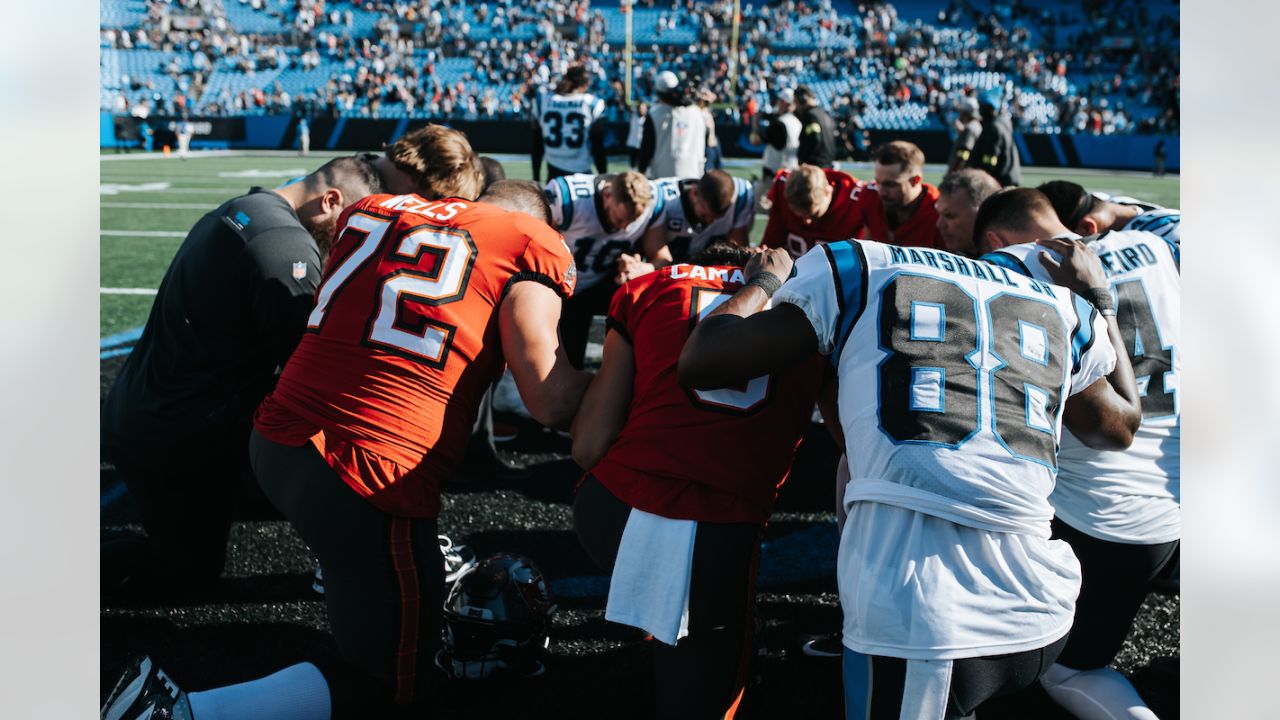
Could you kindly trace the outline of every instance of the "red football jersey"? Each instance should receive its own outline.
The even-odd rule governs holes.
[[[512,278],[539,280],[568,298],[575,280],[573,257],[559,234],[534,218],[486,204],[456,199],[429,201],[415,195],[373,195],[348,208],[339,221],[339,230],[304,337],[287,363],[274,390],[258,409],[254,425],[267,439],[296,446],[310,439],[345,482],[380,508],[397,516],[435,518],[439,511],[439,486],[461,461],[482,395],[504,369],[496,310]]]
[[[798,258],[817,244],[850,239],[854,236],[853,229],[857,223],[859,194],[865,183],[846,173],[830,169],[824,170],[833,190],[831,204],[821,217],[809,222],[798,217],[791,209],[785,195],[785,184],[791,172],[788,168],[778,171],[767,197],[772,203],[762,242],[765,247],[785,247],[793,258]]]
[[[741,268],[677,264],[627,282],[615,293],[607,321],[610,330],[623,333],[630,341],[635,355],[633,398],[625,426],[604,457],[591,471],[614,495],[635,508],[670,518],[717,522],[767,523],[779,488],[788,476],[795,451],[810,420],[826,366],[820,354],[794,368],[750,380],[743,388],[692,392],[677,381],[677,363],[684,344],[696,322],[738,291],[744,279]]]
[[[935,203],[939,195],[937,188],[924,182],[922,196],[912,216],[904,224],[891,229],[875,183],[871,183],[864,186],[859,194],[857,211],[853,218],[853,231],[860,231],[857,237],[905,247],[920,247],[947,250],[936,224],[938,217]]]

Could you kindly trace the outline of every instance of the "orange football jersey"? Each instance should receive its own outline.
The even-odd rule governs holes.
[[[749,381],[743,387],[703,391],[686,390],[677,380],[677,363],[685,342],[697,321],[737,292],[744,280],[741,268],[677,264],[627,282],[615,293],[606,323],[611,331],[623,333],[633,347],[635,364],[632,402],[624,428],[591,473],[617,497],[637,509],[670,518],[717,522],[767,523],[779,488],[788,476],[795,452],[808,425],[827,366],[820,354],[797,366]]]
[[[265,438],[296,446],[310,439],[345,482],[380,508],[395,515],[432,518],[439,513],[439,486],[460,463],[483,394],[504,369],[496,310],[510,282],[528,279],[546,284],[565,298],[572,294],[575,277],[573,258],[558,232],[529,216],[482,203],[451,198],[431,202],[415,195],[373,195],[348,208],[339,221],[337,238],[304,336],[255,418],[255,426]]]

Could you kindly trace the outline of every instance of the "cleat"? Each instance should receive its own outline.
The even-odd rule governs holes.
[[[445,566],[445,583],[452,584],[458,578],[477,564],[476,554],[469,546],[461,544],[454,544],[449,537],[439,534],[438,539]]]
[[[324,582],[322,569],[318,561],[316,560],[314,578],[311,587],[313,591],[320,595],[324,595],[325,591],[324,586]]]
[[[186,694],[161,670],[157,667],[148,655],[133,660],[116,684],[100,712],[100,720],[193,720]]]
[[[840,634],[836,633],[812,638],[803,644],[802,651],[805,656],[825,658],[838,658],[843,656],[843,647]]]

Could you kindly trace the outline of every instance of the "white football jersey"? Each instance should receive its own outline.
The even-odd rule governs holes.
[[[1079,569],[1066,543],[1048,539],[1057,446],[1065,400],[1112,371],[1116,359],[1103,321],[1090,304],[1063,288],[946,252],[855,240],[819,245],[796,261],[797,274],[774,295],[773,304],[794,303],[814,327],[820,352],[829,355],[839,377],[839,416],[845,435],[850,477],[843,502],[850,515],[841,538],[839,573],[846,645],[858,651],[918,658],[967,657],[1041,647],[1064,635],[1070,625],[1079,583]]]
[[[1130,197],[1094,192],[1093,195],[1099,199],[1122,205],[1136,206],[1142,211],[1121,229],[1128,231],[1142,231],[1154,233],[1176,244],[1180,244],[1180,210],[1167,208]]]
[[[672,177],[654,180],[655,200],[653,223],[661,223],[665,230],[667,243],[677,262],[686,261],[717,240],[723,240],[731,230],[748,227],[754,222],[754,191],[749,181],[734,177],[735,195],[734,202],[723,214],[708,225],[703,226],[692,213],[692,208],[685,205],[681,193],[681,187],[697,184],[697,179],[685,179]]]
[[[1101,259],[1116,298],[1117,322],[1129,352],[1143,404],[1143,420],[1131,447],[1124,451],[1099,451],[1088,448],[1068,432],[1062,438],[1058,484],[1050,500],[1060,518],[1073,527],[1092,536],[1116,542],[1150,544],[1169,542],[1180,538],[1180,421],[1179,417],[1180,339],[1180,281],[1178,244],[1147,232],[1111,231],[1087,241]],[[987,256],[989,260],[1044,281],[1050,278],[1037,257],[1044,248],[1029,244],[1007,247]]]
[[[605,114],[605,101],[591,93],[561,95],[545,91],[537,97],[534,104],[534,115],[542,131],[545,162],[562,170],[575,173],[589,173],[592,168],[592,161],[589,134],[591,126]]]
[[[547,184],[545,190],[551,209],[553,224],[562,234],[574,255],[578,274],[577,287],[579,292],[614,277],[618,255],[631,251],[649,226],[657,203],[651,202],[638,219],[629,225],[613,232],[607,232],[601,220],[603,208],[600,190],[613,176],[607,175],[574,174],[557,178]]]

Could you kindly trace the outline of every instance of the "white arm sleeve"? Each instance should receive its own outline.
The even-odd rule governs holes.
[[[796,275],[784,283],[771,301],[775,307],[782,303],[790,303],[800,308],[809,320],[818,339],[818,350],[828,356],[834,349],[840,314],[840,300],[837,296],[832,265],[823,246],[819,245],[802,256],[795,264]]]

